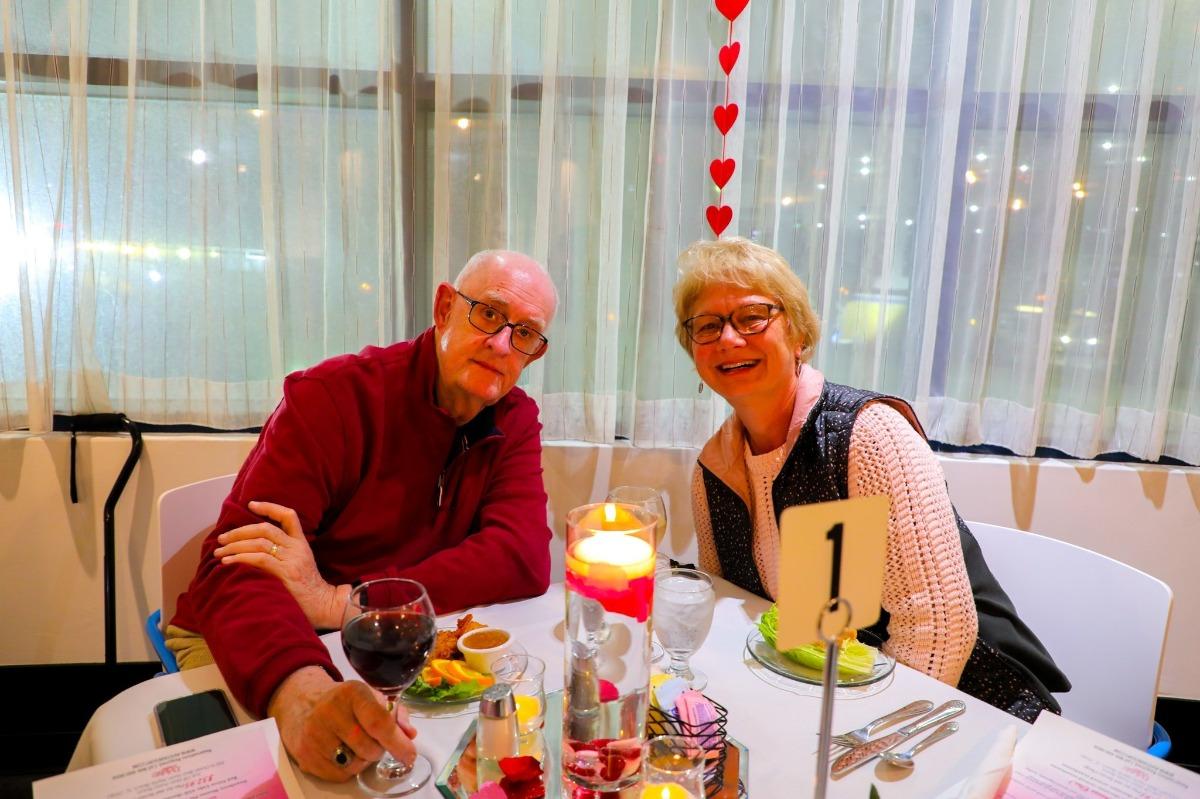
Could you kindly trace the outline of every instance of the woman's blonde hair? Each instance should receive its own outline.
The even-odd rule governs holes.
[[[781,255],[773,250],[741,237],[729,237],[713,241],[698,241],[689,246],[678,258],[680,278],[674,289],[674,301],[677,320],[676,333],[681,346],[691,355],[693,343],[683,323],[692,315],[692,307],[701,293],[712,285],[729,284],[777,298],[789,323],[789,339],[793,346],[803,345],[799,359],[805,363],[811,359],[820,336],[820,322],[812,307],[804,284]]]

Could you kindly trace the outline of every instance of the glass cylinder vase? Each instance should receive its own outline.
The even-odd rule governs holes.
[[[563,723],[563,770],[567,781],[595,792],[615,792],[638,782],[649,697],[651,618],[654,584],[656,515],[640,506],[610,502],[581,506],[567,515],[566,578],[566,614]]]

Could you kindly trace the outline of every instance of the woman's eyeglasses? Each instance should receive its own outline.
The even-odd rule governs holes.
[[[761,334],[782,310],[781,306],[769,303],[749,303],[738,308],[726,316],[715,314],[699,314],[684,321],[683,325],[692,341],[697,344],[706,344],[714,342],[720,338],[727,323],[741,336]]]

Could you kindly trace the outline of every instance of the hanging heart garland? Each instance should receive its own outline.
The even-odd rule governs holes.
[[[747,7],[749,0],[713,0],[717,11],[729,21],[726,44],[720,47],[718,53],[719,65],[726,76],[724,102],[715,106],[713,110],[713,123],[722,136],[721,154],[719,158],[712,160],[709,166],[709,173],[718,190],[717,204],[706,207],[706,219],[715,236],[719,237],[732,221],[733,208],[723,204],[723,191],[737,169],[735,159],[726,157],[727,135],[738,119],[739,111],[738,104],[729,102],[731,73],[738,61],[741,51],[741,43],[733,40],[733,26],[736,19]]]

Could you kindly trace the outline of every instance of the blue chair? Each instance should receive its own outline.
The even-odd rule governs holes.
[[[146,634],[166,673],[179,671],[174,655],[166,646],[164,635],[165,622],[173,618],[178,597],[183,593],[196,571],[199,560],[201,544],[216,523],[223,501],[230,493],[236,474],[229,474],[181,486],[164,492],[158,501],[162,607],[150,614],[145,623]]]
[[[1171,738],[1163,726],[1159,722],[1154,722],[1153,729],[1152,742],[1147,751],[1150,754],[1161,759],[1165,759],[1170,753],[1172,744]]]
[[[145,623],[145,630],[148,639],[163,667],[163,671],[158,674],[173,673],[178,671],[178,666],[172,651],[166,647],[164,635],[161,625],[161,610],[155,610],[147,619]]]

